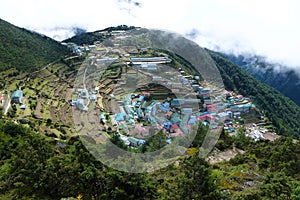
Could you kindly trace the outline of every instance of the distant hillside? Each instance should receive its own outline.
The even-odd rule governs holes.
[[[287,70],[287,67],[282,65],[267,62],[265,58],[258,56],[253,56],[241,55],[237,56],[230,54],[232,55],[224,55],[234,63],[238,65],[253,76],[262,82],[276,89],[286,96],[290,98],[297,104],[300,106],[300,92],[298,92],[300,87],[300,78],[295,71],[291,70]],[[279,68],[280,73],[275,71],[274,68]]]
[[[10,67],[14,67],[20,70],[34,70],[39,67],[58,59],[62,57],[68,53],[68,49],[56,41],[50,38],[34,32],[29,31],[25,29],[17,27],[1,19],[0,20],[0,71],[10,68]]]
[[[114,27],[110,27],[99,31],[84,33],[77,35],[63,41],[64,42],[70,43],[74,43],[80,45],[88,44],[92,44],[96,41],[100,41],[101,42],[111,36],[110,32],[111,33],[113,31],[125,31],[130,30],[135,28],[137,28],[133,26],[119,25],[121,26]]]
[[[293,101],[283,95],[276,90],[262,83],[250,75],[238,66],[230,61],[224,56],[216,52],[208,51],[213,59],[214,59],[224,81],[225,87],[230,90],[235,90],[244,95],[252,98],[254,102],[260,109],[264,111],[267,116],[277,128],[279,133],[284,135],[288,135],[296,137],[300,137],[300,123],[299,119],[300,107],[296,105]]]

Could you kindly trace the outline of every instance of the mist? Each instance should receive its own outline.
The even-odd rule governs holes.
[[[112,26],[123,24],[142,27],[168,30],[182,34],[199,44],[200,46],[220,51],[237,54],[246,53],[256,54],[264,56],[270,61],[283,64],[299,72],[300,70],[300,56],[297,55],[300,51],[300,27],[298,24],[300,20],[300,3],[296,0],[261,1],[255,0],[247,0],[243,1],[235,0],[214,0],[208,1],[200,0],[180,1],[158,0],[90,0],[86,2],[66,0],[55,0],[51,1],[35,0],[22,1],[14,0],[8,1],[0,0],[0,18],[21,27],[27,28],[41,33],[60,41],[78,34],[78,30],[91,31],[100,30]],[[73,29],[77,27],[80,29]]]

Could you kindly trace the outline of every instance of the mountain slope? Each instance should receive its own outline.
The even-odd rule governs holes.
[[[229,55],[224,54],[229,60],[238,65],[257,79],[266,84],[276,89],[286,96],[292,99],[296,104],[300,106],[300,93],[295,91],[298,91],[300,87],[300,78],[295,71],[291,70],[287,70],[288,67],[277,64],[267,62],[265,58],[258,56],[252,56],[242,55],[236,56],[231,54]],[[274,71],[277,67],[281,71],[279,72]]]
[[[277,128],[279,133],[284,135],[288,135],[296,137],[300,137],[300,123],[299,119],[300,107],[298,106],[292,101],[278,92],[278,91],[260,82],[251,76],[238,66],[234,64],[226,58],[220,54],[212,51],[208,51],[212,58],[214,59],[223,79],[225,87],[230,90],[235,90],[244,95],[252,98],[254,102],[260,109],[264,111],[267,116]]]
[[[63,41],[63,42],[70,43],[76,43],[77,45],[92,44],[96,41],[100,41],[100,43],[112,35],[110,33],[113,31],[125,31],[130,30],[135,28],[137,27],[132,26],[120,25],[116,27],[111,27],[98,31],[83,33],[72,37]]]
[[[226,88],[229,90],[233,90],[238,91],[245,96],[248,96],[253,99],[254,103],[263,111],[272,122],[275,127],[277,128],[277,132],[281,134],[290,136],[299,137],[300,133],[300,123],[299,119],[300,107],[296,105],[293,101],[285,97],[276,90],[269,87],[254,78],[247,73],[228,59],[220,54],[208,50],[208,51],[218,66]],[[94,40],[90,33],[85,33],[79,36],[76,36],[67,41],[78,42],[76,43],[81,44],[87,41],[91,43],[100,39]],[[91,33],[93,34],[104,34],[102,31]],[[110,34],[106,34],[105,37],[110,37]]]
[[[1,19],[0,20],[0,71],[13,67],[24,71],[37,69],[39,67],[58,59],[62,57],[68,53],[68,49],[59,43],[52,39],[34,32],[29,31],[15,26]]]

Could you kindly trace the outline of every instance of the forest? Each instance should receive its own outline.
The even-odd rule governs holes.
[[[0,120],[0,198],[5,199],[58,199],[70,197],[81,199],[296,199],[300,199],[300,169],[300,143],[284,137],[273,143],[265,141],[254,142],[242,134],[237,138],[229,137],[226,133],[222,133],[221,137],[216,147],[222,150],[233,146],[243,148],[247,152],[243,155],[239,155],[230,161],[211,165],[204,158],[199,158],[197,152],[205,134],[205,128],[200,128],[189,152],[172,165],[150,173],[133,174],[117,171],[107,167],[93,157],[84,147],[78,137],[71,137],[64,141],[58,141],[35,132],[23,125],[18,125],[13,122]]]
[[[69,50],[58,42],[48,37],[35,32],[20,28],[17,27],[5,21],[0,19],[0,39],[1,43],[0,48],[0,71],[3,71],[13,67],[14,68],[24,71],[33,71],[38,69],[43,66],[52,62],[60,59],[69,53]]]

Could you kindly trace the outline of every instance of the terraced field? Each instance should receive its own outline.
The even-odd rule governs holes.
[[[4,83],[4,91],[12,94],[13,91],[20,89],[22,90],[24,95],[23,102],[27,107],[23,110],[19,108],[19,105],[16,106],[15,116],[19,119],[25,118],[31,120],[30,126],[42,133],[63,139],[66,134],[70,135],[74,134],[73,126],[72,109],[67,101],[72,99],[74,89],[72,89],[75,78],[76,72],[63,63],[58,62],[58,63],[47,65],[39,71],[30,74],[22,72],[22,73],[15,69],[11,69],[0,73]]]

